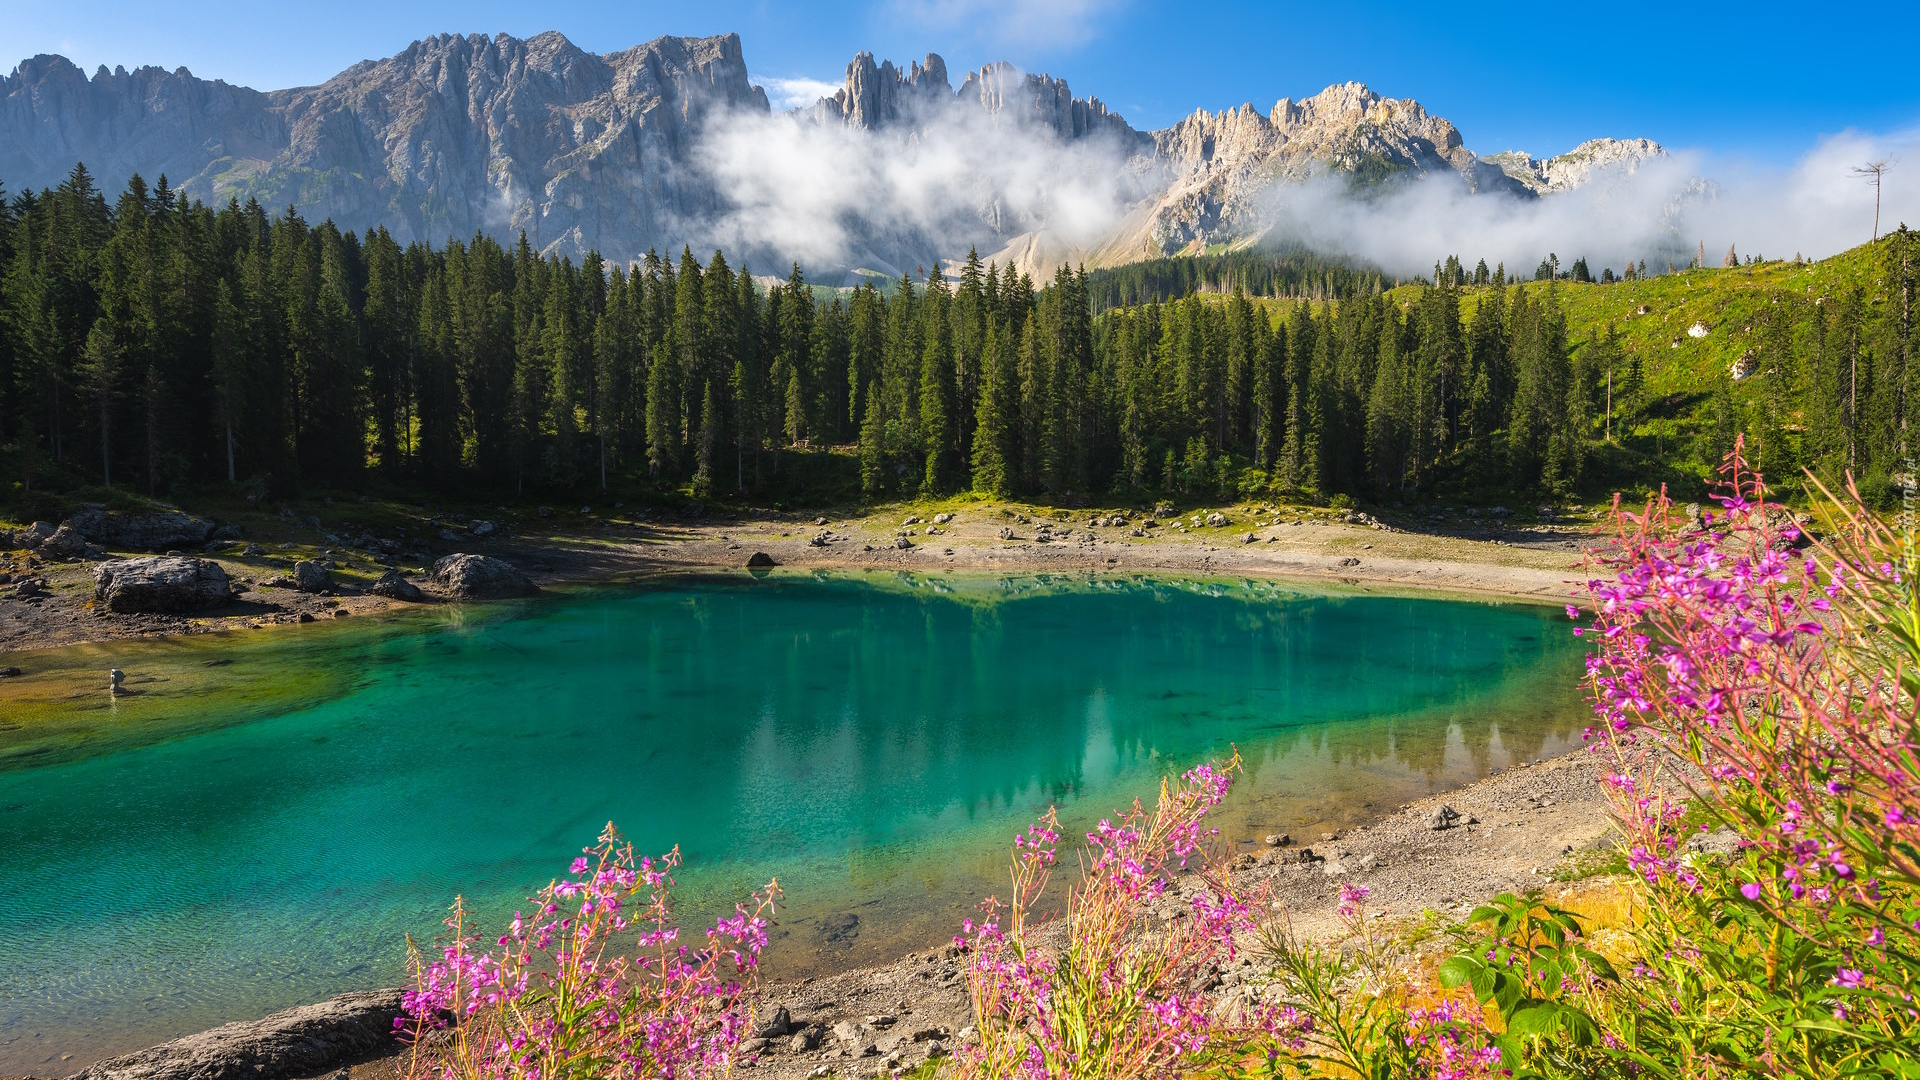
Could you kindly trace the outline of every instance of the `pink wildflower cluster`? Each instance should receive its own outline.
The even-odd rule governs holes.
[[[1780,889],[1796,900],[1827,904],[1839,892],[1863,889],[1850,854],[1864,851],[1908,880],[1920,880],[1920,822],[1912,809],[1920,795],[1920,764],[1910,689],[1913,662],[1858,640],[1898,620],[1888,608],[1908,592],[1890,557],[1901,543],[1879,519],[1841,501],[1834,539],[1796,556],[1790,546],[1803,539],[1787,513],[1764,500],[1764,487],[1735,450],[1726,464],[1720,514],[1704,514],[1704,527],[1681,528],[1664,496],[1638,515],[1619,511],[1614,549],[1604,560],[1615,576],[1589,581],[1599,645],[1588,665],[1607,744],[1618,752],[1619,769],[1609,778],[1649,876],[1673,873],[1677,807],[1654,777],[1662,748],[1694,763],[1711,788],[1753,808],[1763,817],[1746,840],[1782,858]]]
[[[1492,1041],[1491,1033],[1485,1028],[1480,1012],[1476,1007],[1447,1000],[1428,1008],[1411,1008],[1406,1011],[1404,1041],[1413,1055],[1414,1075],[1439,1080],[1478,1080],[1484,1078],[1511,1076],[1511,1071],[1501,1068],[1502,1052]]]
[[[672,873],[681,860],[677,848],[658,859],[637,857],[610,824],[595,845],[572,863],[568,877],[554,881],[532,899],[533,913],[517,913],[492,948],[484,948],[458,898],[447,923],[451,933],[436,960],[413,955],[414,987],[404,997],[405,1014],[395,1025],[413,1042],[412,1080],[562,1080],[569,1077],[695,1078],[725,1074],[750,1020],[749,993],[779,888],[775,882],[715,924],[698,948],[683,943],[671,906]]]
[[[1899,935],[1908,951],[1920,928],[1911,900],[1920,877],[1920,760],[1915,691],[1920,685],[1920,624],[1911,576],[1912,543],[1863,506],[1855,490],[1840,498],[1816,484],[1825,540],[1807,537],[1784,509],[1766,501],[1762,477],[1748,470],[1738,443],[1723,467],[1718,510],[1687,521],[1663,494],[1636,514],[1615,507],[1612,548],[1600,561],[1612,575],[1587,582],[1594,617],[1580,632],[1598,639],[1587,664],[1600,725],[1593,748],[1611,753],[1607,788],[1627,838],[1630,865],[1650,883],[1744,903],[1842,955],[1836,993],[1873,985],[1874,956],[1889,956],[1888,936]],[[1705,882],[1684,850],[1680,817],[1697,802],[1737,829],[1748,870],[1732,881]]]
[[[981,1036],[956,1062],[964,1075],[1026,1078],[1167,1076],[1178,1074],[1221,1055],[1274,1054],[1298,1046],[1311,1024],[1294,1009],[1259,1005],[1223,1006],[1211,993],[1222,966],[1237,957],[1236,937],[1259,926],[1263,898],[1240,895],[1209,851],[1206,816],[1225,796],[1240,766],[1238,755],[1221,767],[1200,766],[1183,775],[1178,784],[1163,783],[1158,805],[1151,814],[1139,803],[1087,833],[1080,880],[1071,887],[1059,922],[1037,926],[1033,920],[1057,857],[1060,824],[1053,810],[1014,841],[1011,901],[987,900],[981,920],[968,920],[959,943],[970,949],[969,985]],[[1193,894],[1169,911],[1168,900],[1178,895],[1175,876],[1192,869]]]

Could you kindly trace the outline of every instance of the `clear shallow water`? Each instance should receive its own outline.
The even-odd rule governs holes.
[[[1002,886],[1009,833],[1053,801],[1074,824],[1153,790],[1160,775],[1239,745],[1249,771],[1220,820],[1231,843],[1280,828],[1303,833],[1358,822],[1418,795],[1566,747],[1578,734],[1579,647],[1556,608],[1315,591],[1270,582],[779,574],[647,581],[528,604],[224,640],[99,646],[42,656],[0,702],[0,1073],[63,1073],[102,1055],[343,990],[397,982],[407,933],[427,939],[456,891],[498,919],[612,819],[645,851],[682,846],[685,909],[705,916],[777,874],[789,897],[770,960],[784,974],[880,958],[945,937],[977,898]],[[139,694],[110,704],[96,684],[108,663],[127,669]]]

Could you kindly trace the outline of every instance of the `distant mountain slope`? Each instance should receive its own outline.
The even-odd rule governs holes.
[[[37,187],[59,181],[76,160],[85,161],[110,190],[138,170],[151,181],[164,171],[176,187],[207,201],[254,197],[274,210],[287,205],[352,228],[382,223],[404,241],[525,230],[541,249],[630,248],[638,238],[669,235],[676,219],[717,209],[716,194],[678,165],[708,111],[732,106],[768,110],[765,93],[749,84],[737,35],[700,39],[665,37],[607,57],[586,53],[555,32],[528,39],[442,36],[420,41],[394,57],[358,64],[320,86],[263,94],[156,68],[97,74],[91,82],[61,57],[35,57],[0,84],[1,178]]]
[[[538,250],[577,257],[592,248],[618,260],[686,244],[708,250],[720,243],[770,270],[799,257],[827,281],[863,270],[891,276],[958,257],[973,246],[1042,277],[1064,261],[1106,265],[1257,241],[1273,226],[1265,196],[1275,185],[1333,174],[1363,185],[1453,173],[1471,190],[1528,198],[1577,188],[1595,172],[1665,153],[1648,140],[1599,140],[1542,163],[1518,153],[1478,159],[1449,121],[1353,82],[1260,113],[1249,105],[1216,113],[1197,111],[1164,131],[1139,132],[1095,98],[1075,98],[1065,81],[996,64],[966,74],[956,90],[939,55],[901,69],[864,52],[849,64],[841,91],[785,118],[773,117],[765,92],[751,83],[739,36],[662,37],[619,53],[592,55],[555,32],[528,38],[443,35],[419,41],[394,57],[360,63],[319,86],[264,93],[161,68],[100,70],[90,79],[63,57],[34,56],[0,81],[0,178],[13,190],[54,185],[83,160],[110,194],[136,172],[210,202],[249,198],[356,229],[381,224],[403,241],[524,232]],[[742,125],[778,120],[801,125],[783,159],[770,149],[724,161],[723,135],[742,143]],[[804,243],[765,225],[814,214],[832,218],[833,234]],[[794,200],[792,187],[876,184],[812,202]],[[747,129],[745,143],[767,143],[760,129]]]

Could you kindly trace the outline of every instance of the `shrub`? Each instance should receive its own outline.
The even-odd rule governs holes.
[[[1699,524],[1684,520],[1664,494],[1633,514],[1615,507],[1613,547],[1602,562],[1613,573],[1590,582],[1595,647],[1588,666],[1601,725],[1590,734],[1609,763],[1607,784],[1633,868],[1645,880],[1634,970],[1595,1004],[1612,1060],[1639,1075],[1920,1076],[1914,995],[1920,988],[1920,764],[1914,719],[1920,668],[1920,607],[1913,542],[1873,514],[1853,488],[1839,496],[1814,482],[1815,508],[1828,538],[1796,553],[1805,536],[1747,468],[1738,442],[1723,467],[1718,511]],[[1738,850],[1724,861],[1691,851],[1679,821],[1690,806],[1738,833]]]
[[[409,1080],[580,1080],[625,1077],[695,1078],[724,1075],[751,1017],[751,991],[779,886],[774,882],[707,931],[703,947],[682,944],[671,901],[672,873],[681,860],[677,848],[659,858],[638,858],[609,823],[596,844],[574,860],[567,877],[555,880],[532,899],[533,914],[517,913],[493,949],[484,948],[462,900],[456,898],[439,958],[429,960],[410,947],[414,987],[405,995],[405,1016],[395,1022],[414,1047],[407,1073]]]
[[[1239,894],[1210,847],[1204,816],[1223,799],[1240,767],[1238,754],[1222,766],[1198,766],[1175,783],[1163,782],[1157,807],[1150,813],[1138,802],[1087,834],[1079,879],[1071,885],[1058,921],[1036,918],[1056,859],[1061,826],[1052,810],[1013,842],[1012,896],[1005,902],[990,898],[956,941],[970,949],[968,983],[980,1037],[957,1058],[955,1069],[963,1077],[1086,1078],[1164,1077],[1202,1072],[1225,1076],[1256,1067],[1264,1072],[1282,1050],[1299,1042],[1301,1020],[1294,1010],[1253,1000],[1221,1001],[1213,993],[1221,967],[1238,956],[1237,936],[1255,931],[1264,917],[1262,897]],[[1154,925],[1154,910],[1178,899],[1174,877],[1190,871],[1198,888],[1161,925]]]

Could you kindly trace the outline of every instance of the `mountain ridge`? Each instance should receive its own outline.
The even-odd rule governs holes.
[[[1410,99],[1386,98],[1360,83],[1337,84],[1307,98],[1193,113],[1158,131],[1139,131],[1095,97],[1075,97],[1065,80],[999,63],[966,72],[956,90],[938,53],[902,67],[863,51],[849,63],[841,90],[809,107],[778,115],[749,74],[740,36],[662,37],[614,53],[592,54],[553,31],[528,37],[444,34],[421,39],[391,57],[362,61],[317,86],[261,91],[151,66],[97,70],[91,79],[64,57],[33,56],[0,80],[0,178],[19,187],[50,187],[83,160],[110,192],[136,172],[209,202],[252,198],[356,229],[382,225],[400,239],[438,243],[482,231],[525,233],[539,251],[578,257],[591,248],[616,259],[723,239],[764,266],[797,257],[775,241],[753,248],[726,231],[749,198],[712,165],[714,133],[732,124],[787,117],[820,131],[846,129],[870,155],[923,155],[946,140],[962,151],[991,144],[1008,168],[952,185],[940,214],[923,212],[911,187],[893,193],[895,214],[839,208],[843,272],[865,264],[892,275],[957,258],[972,246],[1039,276],[1065,261],[1100,265],[1258,242],[1274,227],[1266,207],[1276,186],[1330,176],[1365,185],[1452,174],[1472,191],[1528,200],[1574,190],[1605,169],[1632,169],[1665,151],[1649,140],[1590,140],[1568,154],[1537,160],[1519,151],[1479,158],[1455,126]],[[764,215],[789,216],[778,162],[766,171]]]

